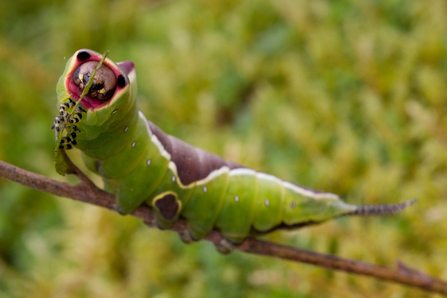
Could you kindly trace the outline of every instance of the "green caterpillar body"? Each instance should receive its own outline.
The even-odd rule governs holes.
[[[247,236],[266,233],[279,228],[293,228],[322,222],[335,217],[346,215],[389,214],[396,213],[412,202],[390,205],[360,207],[346,204],[335,194],[307,189],[222,159],[218,156],[192,146],[172,136],[167,135],[151,122],[138,110],[136,102],[136,79],[135,68],[132,62],[122,62],[117,64],[106,58],[93,79],[92,87],[79,103],[79,98],[102,56],[94,51],[83,49],[76,52],[68,61],[64,72],[56,85],[61,117],[56,118],[55,126],[60,138],[65,136],[59,149],[69,149],[73,145],[82,151],[85,164],[92,171],[102,176],[106,190],[117,197],[117,209],[123,214],[128,214],[142,204],[150,206],[155,212],[158,225],[162,228],[169,228],[180,216],[188,221],[189,235],[183,239],[198,240],[203,238],[213,229],[218,229],[229,243],[240,244]],[[58,171],[64,175],[64,168],[57,166]],[[83,108],[74,110],[74,103],[78,104]],[[60,130],[60,122],[68,124]]]

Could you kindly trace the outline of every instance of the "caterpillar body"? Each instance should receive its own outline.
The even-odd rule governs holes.
[[[105,189],[116,196],[118,211],[123,214],[128,214],[142,204],[146,204],[154,210],[159,228],[168,228],[180,217],[187,219],[189,232],[181,237],[186,241],[202,240],[213,228],[219,230],[228,244],[239,245],[247,236],[262,234],[278,229],[290,229],[323,222],[332,218],[347,215],[380,215],[396,213],[415,201],[409,201],[397,204],[373,206],[356,206],[345,203],[335,194],[304,188],[282,180],[273,176],[255,171],[188,144],[165,133],[143,115],[138,109],[136,101],[137,92],[135,66],[131,61],[116,63],[91,50],[83,49],[76,52],[68,61],[64,72],[57,83],[57,94],[60,114],[53,125],[56,130],[57,140],[56,151],[75,147],[81,150],[84,161],[88,169],[100,175],[104,181]],[[56,168],[60,174],[65,174],[64,164],[56,159]],[[93,82],[89,90],[88,81]]]

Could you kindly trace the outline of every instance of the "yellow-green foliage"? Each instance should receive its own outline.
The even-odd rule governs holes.
[[[0,0],[0,159],[41,174],[59,179],[53,168],[54,135],[50,128],[57,111],[54,87],[67,59],[79,48],[90,48],[99,52],[109,49],[113,61],[132,60],[136,64],[139,88],[139,104],[146,116],[167,132],[232,160],[302,185],[346,195],[348,203],[361,204],[394,203],[418,197],[419,203],[397,216],[382,218],[346,218],[296,232],[273,233],[268,239],[294,246],[390,266],[398,259],[435,276],[447,279],[447,176],[447,91],[447,9],[444,1],[292,0],[103,1],[99,0],[55,1]],[[135,219],[65,199],[53,197],[0,179],[0,297],[401,297],[427,297],[421,291],[313,267],[239,253],[221,257],[207,242],[184,246],[174,233],[148,229]]]

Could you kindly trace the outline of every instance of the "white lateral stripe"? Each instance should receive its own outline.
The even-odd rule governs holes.
[[[205,184],[209,182],[215,178],[227,172],[229,172],[229,167],[225,166],[222,167],[209,173],[207,177],[201,180],[198,180],[196,183],[197,185],[201,185]]]
[[[257,172],[251,169],[242,168],[238,168],[236,169],[230,170],[230,176],[241,175],[256,175],[257,173]]]
[[[165,149],[161,143],[158,139],[151,131],[147,120],[144,115],[140,110],[139,112],[139,116],[144,122],[146,126],[151,142],[155,144],[159,150],[161,155],[166,158],[166,159],[171,160],[171,155]]]
[[[286,181],[284,181],[283,184],[284,187],[302,195],[316,199],[331,199],[338,200],[340,199],[338,195],[332,193],[315,191],[309,189],[303,188]]]
[[[331,193],[318,191],[301,187],[286,181],[284,181],[272,175],[257,172],[251,169],[239,168],[241,169],[235,169],[230,171],[230,176],[243,175],[255,175],[259,179],[269,180],[278,183],[282,184],[285,188],[305,196],[316,199],[329,199],[338,200],[340,199],[338,195]]]
[[[175,180],[172,180],[172,182],[176,182],[181,188],[190,188],[196,185],[196,182],[194,182],[188,185],[184,185],[179,178],[177,170],[177,168],[176,164],[172,161],[170,161],[168,165],[168,167],[173,173],[175,177]]]
[[[168,165],[168,168],[173,172],[176,177],[178,177],[177,167],[176,166],[174,162],[172,161],[170,161]]]
[[[208,182],[213,179],[229,171],[229,167],[225,166],[224,166],[220,168],[211,172],[205,179],[199,181],[202,182]]]
[[[283,181],[277,177],[275,176],[263,173],[257,173],[257,175],[258,179],[263,180],[267,180],[275,182],[281,184],[279,183],[283,183]]]
[[[150,130],[148,122],[144,114],[143,114],[141,110],[138,110],[139,117],[143,120],[146,126],[149,136],[152,136],[152,131]]]
[[[178,176],[177,168],[174,162],[170,161],[168,166],[171,171],[173,172],[176,177],[177,183],[183,188],[189,188],[200,185],[204,185],[211,181],[215,178],[225,173],[229,172],[229,168],[226,166],[224,166],[218,169],[211,172],[206,178],[192,182],[191,184],[185,185],[182,184],[181,181]]]
[[[155,144],[159,150],[161,155],[166,158],[166,159],[171,160],[171,155],[165,150],[163,146],[159,140],[156,136],[152,134],[150,137],[151,138],[151,142]],[[147,128],[149,128],[147,124],[147,121],[146,124]]]

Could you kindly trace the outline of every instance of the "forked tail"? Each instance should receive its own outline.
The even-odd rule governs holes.
[[[345,214],[342,216],[373,216],[390,215],[395,214],[400,212],[407,207],[412,205],[416,203],[417,199],[406,201],[401,203],[384,205],[374,205],[360,206],[355,210],[351,212]]]

